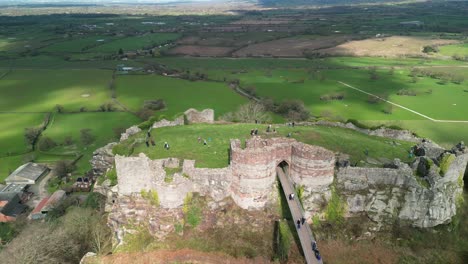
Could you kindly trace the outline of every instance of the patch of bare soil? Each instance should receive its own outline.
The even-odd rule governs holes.
[[[265,56],[288,57],[303,57],[305,53],[320,49],[330,48],[352,39],[352,36],[345,36],[330,36],[314,39],[306,37],[300,37],[284,38],[276,40],[250,45],[233,53],[233,56],[245,57],[246,56]]]
[[[209,37],[205,38],[197,37],[190,36],[190,37],[183,38],[177,41],[178,44],[183,45],[207,46],[225,47],[238,46],[239,46],[238,42],[236,42],[236,40],[232,38],[222,37]]]
[[[99,263],[108,264],[126,264],[130,263],[135,264],[148,264],[152,263],[156,264],[165,263],[196,263],[213,264],[224,263],[237,264],[270,263],[268,260],[258,257],[254,259],[240,258],[235,258],[231,256],[219,253],[210,253],[197,251],[189,249],[182,249],[180,250],[159,250],[147,252],[127,253],[119,253],[112,255],[101,257]],[[87,263],[93,263],[91,258]]]
[[[210,57],[214,57],[227,56],[234,49],[229,47],[206,46],[186,45],[182,45],[174,48],[169,51],[170,54],[183,55],[195,56]]]
[[[351,41],[331,48],[319,50],[321,54],[352,56],[377,56],[388,57],[411,56],[422,56],[427,55],[422,52],[423,46],[437,46],[458,43],[456,40],[434,39],[418,37],[400,36],[394,36],[390,37]]]
[[[342,264],[372,264],[376,263],[383,264],[389,264],[398,263],[399,255],[391,246],[383,244],[377,241],[355,241],[351,243],[344,241],[330,240],[332,241],[323,241],[319,242],[320,251],[324,259],[327,263]]]

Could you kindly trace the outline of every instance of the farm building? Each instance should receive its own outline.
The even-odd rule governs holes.
[[[63,200],[65,197],[65,191],[61,190],[57,190],[57,191],[53,193],[50,197],[47,197],[41,200],[37,206],[34,209],[29,216],[30,219],[35,220],[41,219],[45,218],[48,212],[53,209],[57,206],[59,202]]]
[[[61,190],[57,190],[50,196],[41,209],[41,212],[45,217],[49,211],[55,208],[59,203],[61,201],[65,198],[65,191]]]
[[[30,219],[35,220],[41,219],[45,217],[47,212],[44,212],[42,211],[44,207],[47,203],[49,199],[49,197],[45,197],[47,198],[42,199],[39,203],[34,209],[29,216]]]
[[[0,192],[0,222],[8,222],[15,221],[18,214],[19,215],[20,214],[25,210],[26,206],[20,203],[21,200],[19,194],[14,192]]]
[[[10,184],[35,184],[41,177],[45,175],[50,171],[47,167],[34,163],[29,162],[19,167],[12,173],[7,177],[5,181],[7,185]]]

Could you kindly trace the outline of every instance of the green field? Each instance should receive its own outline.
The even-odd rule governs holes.
[[[128,107],[133,110],[138,110],[143,104],[144,100],[163,99],[166,103],[166,110],[161,113],[169,117],[179,114],[190,108],[202,109],[211,108],[215,110],[215,115],[219,116],[227,112],[236,110],[238,106],[248,101],[233,91],[225,83],[220,83],[197,81],[193,82],[175,78],[165,77],[154,75],[121,75],[117,77],[116,85],[117,93],[117,99]]]
[[[58,104],[63,105],[66,111],[78,111],[81,107],[85,107],[89,110],[97,110],[100,105],[105,103],[110,102],[110,92],[107,86],[111,78],[112,72],[103,70],[92,69],[84,70],[48,70],[37,69],[35,70],[25,69],[14,70],[2,79],[0,83],[0,111],[30,112],[51,111]]]
[[[0,157],[3,157],[9,154],[12,155],[16,155],[27,151],[31,148],[26,142],[24,136],[25,128],[32,127],[36,127],[42,124],[45,118],[45,114],[6,114],[2,113],[4,114],[0,114]]]
[[[57,42],[42,49],[42,51],[56,53],[69,53],[82,52],[99,45],[104,45],[110,42],[116,38],[102,35],[101,36],[79,37],[75,39],[67,40],[61,42]]]
[[[118,39],[108,43],[103,44],[89,50],[92,52],[117,53],[119,49],[123,49],[123,51],[133,51],[147,47],[152,47],[169,42],[175,40],[181,36],[179,34],[171,33],[155,33],[139,36],[129,37]]]
[[[468,56],[468,43],[464,43],[466,44],[448,45],[447,45],[439,47],[439,53],[443,55],[450,56],[458,55],[459,56]]]
[[[60,155],[65,155],[65,159],[84,153],[84,156],[78,164],[78,173],[83,173],[91,168],[89,161],[92,156],[92,152],[96,149],[110,142],[117,141],[118,137],[114,132],[114,128],[127,128],[142,121],[130,113],[122,112],[107,112],[105,113],[87,113],[65,114],[56,114],[53,121],[46,131],[43,133],[42,137],[50,137],[60,145],[42,154],[56,154],[56,159],[60,159]],[[95,138],[92,144],[85,146],[80,139],[80,130],[90,128],[91,133]],[[69,136],[73,139],[73,144],[69,146],[63,145],[64,139]]]
[[[148,147],[143,143],[136,144],[134,151],[135,155],[141,152],[145,153],[151,158],[159,158],[176,157],[186,159],[195,159],[197,167],[208,167],[215,168],[228,166],[228,151],[231,138],[243,140],[250,138],[249,131],[257,126],[253,124],[211,125],[195,125],[160,128],[152,131],[156,143],[155,147]],[[363,160],[370,163],[374,160],[381,161],[388,161],[397,158],[408,160],[408,150],[414,143],[397,141],[400,145],[393,145],[392,140],[376,137],[371,137],[364,134],[347,129],[317,126],[303,127],[289,127],[281,125],[276,125],[278,133],[267,136],[286,136],[290,131],[293,137],[299,141],[324,147],[333,151],[349,154],[353,163]],[[133,142],[135,138],[144,138],[144,134],[139,134],[121,144],[126,147]],[[266,125],[258,126],[260,136],[265,136]],[[206,139],[208,143],[207,147],[197,141],[198,137]],[[164,142],[169,142],[170,150],[163,149]],[[366,157],[364,152],[367,148],[370,156]],[[121,148],[117,146],[116,150]]]
[[[21,156],[4,157],[0,157],[0,184],[18,167],[24,163],[23,158],[24,156],[19,155]]]

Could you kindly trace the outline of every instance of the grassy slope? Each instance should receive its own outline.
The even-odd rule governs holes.
[[[194,82],[173,78],[151,75],[128,75],[126,76],[118,76],[116,84],[118,99],[132,110],[136,110],[140,108],[145,100],[158,99],[164,99],[167,106],[167,110],[162,112],[169,117],[180,113],[192,107],[200,110],[206,108],[213,108],[217,117],[224,113],[235,110],[240,105],[248,101],[230,89],[226,85],[222,83],[204,82],[200,81]]]
[[[110,142],[118,140],[113,130],[118,127],[127,128],[141,121],[132,114],[124,112],[113,112],[109,113],[88,113],[66,114],[57,114],[54,119],[53,123],[49,127],[42,135],[53,139],[58,143],[63,143],[65,137],[72,136],[74,143],[72,146],[59,146],[43,154],[49,154],[72,155],[71,158],[76,153],[82,153],[85,155],[78,164],[79,168],[78,172],[83,172],[90,168],[89,161],[94,150]],[[80,130],[88,128],[91,129],[91,134],[95,136],[95,141],[89,146],[84,146],[80,140]],[[54,157],[43,157],[53,159]],[[69,159],[70,155],[64,158]],[[60,156],[55,158],[60,159]]]
[[[69,111],[76,111],[82,106],[86,107],[90,110],[98,109],[99,105],[109,101],[110,95],[107,85],[111,78],[111,71],[95,70],[15,70],[2,79],[0,86],[0,93],[3,95],[0,98],[0,111],[16,111],[20,112],[29,111],[51,111],[56,104],[61,104]],[[82,97],[83,94],[89,94],[89,97]]]
[[[156,142],[156,146],[148,148],[144,143],[135,145],[134,155],[142,152],[146,153],[151,158],[159,158],[176,157],[196,160],[196,166],[201,167],[225,167],[228,163],[228,151],[230,139],[239,139],[243,140],[251,137],[249,134],[250,129],[255,128],[255,124],[210,125],[201,125],[195,125],[163,128],[157,129],[152,132],[153,137]],[[334,151],[339,151],[351,155],[352,162],[356,162],[367,159],[364,153],[365,148],[369,150],[369,156],[375,158],[384,158],[388,159],[399,158],[403,160],[407,159],[407,152],[412,144],[408,142],[401,142],[402,145],[394,146],[391,144],[391,140],[375,137],[370,137],[360,133],[351,130],[338,128],[331,128],[318,126],[306,127],[293,127],[277,126],[278,133],[269,136],[286,136],[290,131],[297,140],[310,144],[322,146]],[[197,139],[199,136],[208,140],[208,146],[198,143]],[[260,135],[265,136],[265,125],[258,126]],[[168,150],[163,149],[164,142],[168,142],[171,148]],[[128,144],[134,140],[130,140],[122,144]],[[135,137],[142,137],[145,136],[141,134]]]
[[[44,121],[45,114],[0,114],[0,157],[6,156],[8,152],[14,154],[23,153],[28,150],[30,146],[27,145],[24,136],[24,132],[25,128],[30,127],[35,127],[40,125]]]

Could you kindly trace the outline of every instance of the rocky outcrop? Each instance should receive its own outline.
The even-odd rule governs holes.
[[[120,142],[128,139],[129,137],[138,133],[142,131],[141,130],[138,126],[133,126],[129,128],[125,130],[125,132],[121,134],[120,141]]]
[[[318,121],[311,123],[303,123],[306,125],[317,125],[333,127],[338,127],[350,129],[372,136],[384,137],[386,138],[405,141],[419,143],[423,142],[428,147],[440,149],[442,148],[439,145],[431,141],[417,137],[415,134],[408,130],[393,129],[384,127],[379,128],[374,130],[372,129],[366,129],[358,127],[350,122],[346,123],[325,121]]]
[[[113,167],[114,163],[114,155],[112,152],[112,148],[117,144],[116,142],[112,142],[103,147],[100,148],[93,152],[93,156],[90,162],[92,166],[94,174],[95,175],[99,176],[104,174],[107,170]]]
[[[427,175],[420,175],[406,164],[396,161],[396,168],[360,168],[352,167],[340,168],[336,175],[338,189],[348,205],[348,216],[359,214],[365,214],[373,221],[380,224],[390,224],[397,220],[415,226],[424,228],[449,223],[456,212],[456,205],[463,192],[463,178],[468,160],[468,154],[463,154],[458,156],[452,161],[444,175],[440,175],[440,168],[433,162],[426,171]]]
[[[213,123],[214,121],[214,117],[215,117],[213,109],[205,109],[201,111],[197,111],[196,109],[191,108],[184,112],[184,113],[189,124],[200,123]]]
[[[154,123],[152,126],[153,129],[164,127],[167,127],[184,125],[184,116],[181,116],[172,121],[164,119],[161,120]]]

